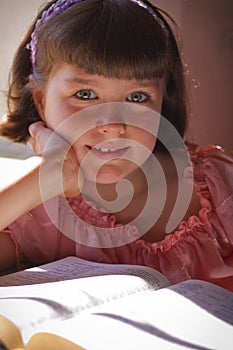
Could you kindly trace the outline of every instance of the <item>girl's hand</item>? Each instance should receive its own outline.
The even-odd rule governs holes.
[[[52,130],[48,128],[44,122],[37,122],[30,125],[29,130],[31,137],[29,141],[30,144],[36,154],[42,157],[41,174],[40,180],[43,179],[41,185],[43,186],[42,191],[48,191],[51,193],[51,197],[53,196],[62,194],[66,197],[70,197],[77,196],[80,192],[80,186],[79,181],[81,177],[79,166],[76,155],[71,145],[62,137]]]

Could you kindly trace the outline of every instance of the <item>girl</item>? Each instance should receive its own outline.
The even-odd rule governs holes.
[[[0,267],[3,272],[12,267],[22,268],[28,264],[35,265],[72,255],[99,262],[147,265],[160,271],[173,283],[192,278],[203,279],[233,290],[233,232],[231,222],[233,202],[232,189],[232,152],[217,146],[210,146],[200,149],[180,141],[186,131],[187,111],[184,72],[176,39],[176,25],[169,16],[146,0],[60,0],[48,2],[38,15],[21,44],[14,59],[8,100],[9,108],[8,119],[1,127],[1,134],[17,142],[30,142],[36,155],[26,174],[2,191],[0,198],[1,226],[0,245],[1,254]],[[180,198],[181,187],[185,205],[180,201],[177,209],[187,207],[177,215],[171,233],[167,227],[176,206],[176,198]],[[160,123],[157,135],[156,124],[159,119]]]

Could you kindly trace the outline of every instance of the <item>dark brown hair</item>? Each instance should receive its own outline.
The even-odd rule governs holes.
[[[17,50],[12,66],[8,99],[8,112],[7,119],[0,127],[0,134],[18,142],[26,142],[28,138],[28,126],[40,118],[33,102],[32,94],[29,82],[29,75],[33,74],[39,86],[43,87],[49,79],[49,75],[55,63],[63,62],[76,65],[90,73],[99,74],[110,77],[129,79],[151,79],[157,77],[165,77],[165,89],[162,110],[162,115],[172,123],[182,137],[186,129],[187,111],[187,105],[183,67],[177,42],[179,35],[178,28],[170,16],[147,1],[143,1],[148,7],[152,8],[164,25],[166,29],[145,9],[129,0],[86,0],[71,6],[43,24],[38,32],[37,40],[38,51],[35,65],[33,68],[30,59],[30,52],[26,47],[29,42],[36,23],[45,9],[49,8],[55,1],[50,1],[43,7]]]

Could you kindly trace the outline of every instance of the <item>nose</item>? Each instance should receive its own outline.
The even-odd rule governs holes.
[[[98,125],[97,128],[98,131],[103,134],[106,134],[114,136],[119,136],[125,133],[125,124],[119,123],[108,123],[110,124],[106,124]]]

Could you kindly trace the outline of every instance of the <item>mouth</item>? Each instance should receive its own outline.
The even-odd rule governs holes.
[[[87,146],[90,151],[98,158],[104,160],[112,160],[122,158],[126,153],[129,149],[130,147],[112,148],[107,148],[95,146],[96,147]]]

